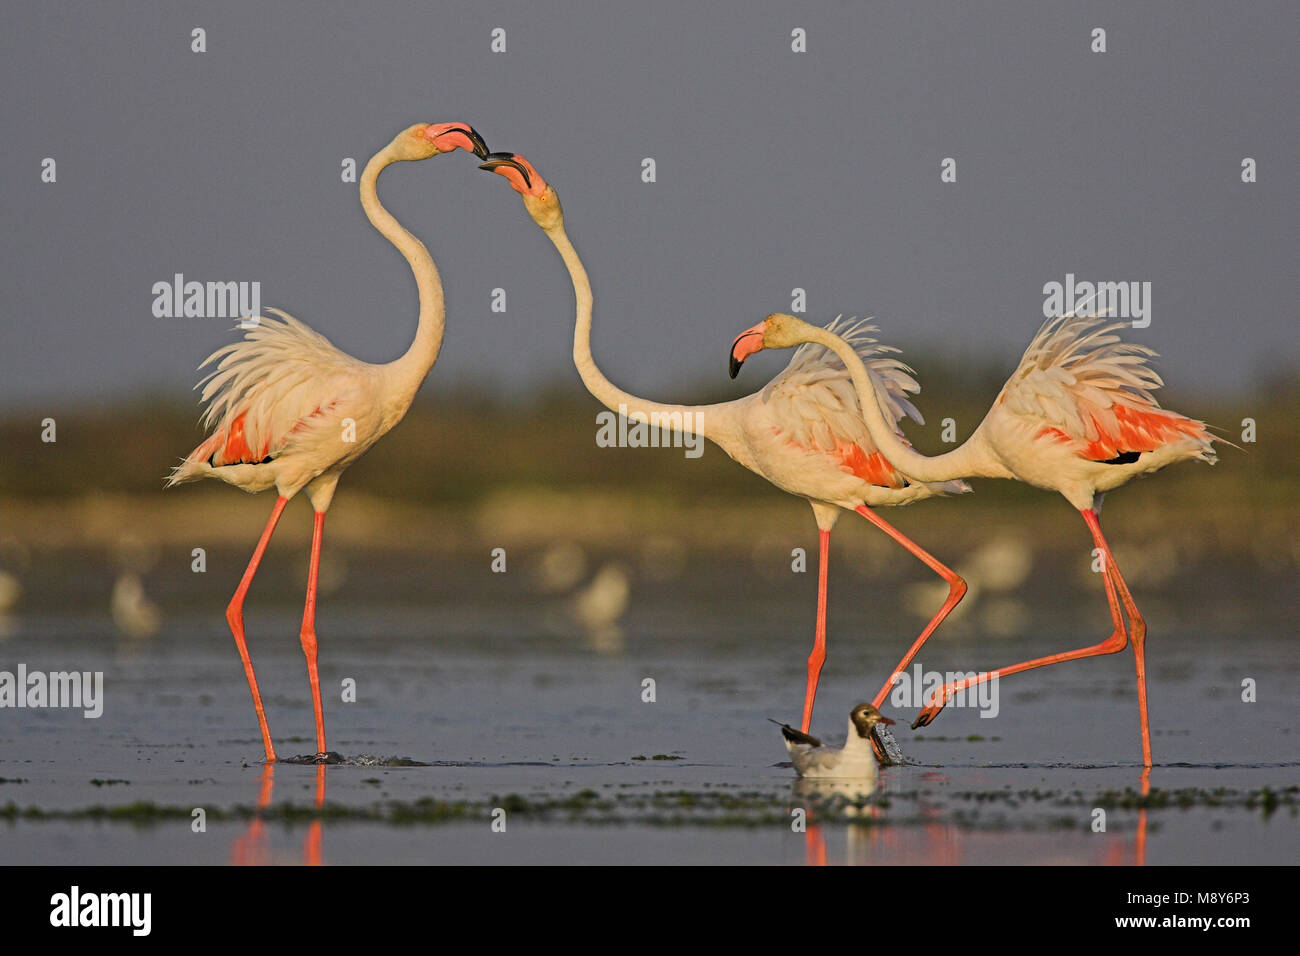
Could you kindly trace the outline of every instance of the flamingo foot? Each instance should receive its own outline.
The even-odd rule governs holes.
[[[346,763],[347,759],[338,752],[330,751],[325,751],[312,754],[298,755],[287,758],[282,758],[281,763],[300,765],[333,765]]]
[[[933,721],[952,699],[959,687],[958,682],[951,682],[944,685],[933,694],[929,703],[923,707],[920,713],[911,725],[912,729],[929,725]]]

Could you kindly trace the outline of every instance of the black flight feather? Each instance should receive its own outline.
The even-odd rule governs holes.
[[[822,743],[819,739],[795,729],[788,725],[770,718],[768,718],[770,722],[777,724],[780,726],[783,737],[792,743],[810,745],[816,747],[821,747]]]

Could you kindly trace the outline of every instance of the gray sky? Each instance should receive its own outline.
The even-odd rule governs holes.
[[[414,332],[415,288],[403,260],[363,219],[355,185],[339,181],[343,157],[364,161],[411,122],[473,122],[493,148],[525,153],[557,189],[596,290],[595,356],[616,383],[660,400],[726,382],[726,350],[735,334],[771,311],[789,310],[791,288],[807,288],[809,319],[871,313],[917,368],[930,396],[944,386],[925,377],[926,353],[943,349],[1012,366],[1042,317],[1044,283],[1066,278],[1152,283],[1151,326],[1132,335],[1162,353],[1161,372],[1179,391],[1232,389],[1264,364],[1296,364],[1298,58],[1296,4],[762,3],[538,3],[96,4],[8,5],[0,45],[5,285],[0,407],[122,396],[147,388],[187,394],[198,361],[232,336],[224,319],[155,319],[151,286],[180,272],[188,279],[261,281],[263,306],[281,306],[363,359],[385,362],[403,351]],[[544,382],[571,381],[572,290],[558,257],[507,185],[460,154],[390,168],[380,181],[381,200],[430,247],[447,283],[450,328],[433,386],[470,382],[517,393]],[[758,357],[733,394],[754,390],[786,357]],[[1107,53],[1089,52],[1091,28],[1106,28]],[[1241,183],[1242,157],[1258,161],[1258,183]],[[190,29],[206,28],[207,53],[190,52]],[[490,53],[490,30],[506,29],[507,53]],[[490,312],[490,291],[507,289],[508,312]],[[40,182],[42,158],[57,159],[57,183]],[[957,183],[939,182],[944,157],[957,159]],[[640,182],[642,158],[657,160],[657,183]],[[806,29],[808,53],[790,51],[793,28]]]

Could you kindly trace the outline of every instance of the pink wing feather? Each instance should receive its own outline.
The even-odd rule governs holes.
[[[773,403],[773,411],[787,440],[802,448],[819,450],[835,457],[842,468],[873,485],[898,489],[908,482],[878,450],[863,419],[857,392],[843,362],[831,351],[816,343],[805,343],[795,353],[789,365],[766,386],[762,394],[766,400],[778,396],[780,400]],[[879,343],[871,334],[879,330],[867,320],[844,319],[841,315],[825,327],[839,336],[861,356],[868,370],[881,411],[903,441],[907,441],[897,424],[906,416],[923,425],[924,418],[909,398],[921,390],[909,367],[893,356],[898,349]],[[968,490],[964,482],[943,483],[944,491],[956,493]]]
[[[292,449],[294,437],[355,388],[357,379],[369,367],[336,348],[325,337],[282,311],[269,309],[277,318],[265,317],[239,341],[225,345],[207,358],[200,366],[217,365],[195,388],[202,387],[201,401],[208,403],[200,424],[212,430],[208,438],[186,457],[168,478],[168,486],[201,477],[212,468],[226,465],[256,463],[279,457]]]
[[[1038,438],[1074,445],[1078,457],[1104,462],[1127,452],[1149,452],[1173,442],[1190,439],[1202,445],[1196,455],[1211,463],[1216,457],[1204,423],[1162,408],[1152,393],[1164,384],[1148,361],[1157,354],[1145,346],[1123,342],[1117,332],[1128,324],[1120,322],[1107,324],[1098,316],[1065,316],[1046,321],[1032,341],[995,404],[1010,413],[1039,419],[1043,423]]]

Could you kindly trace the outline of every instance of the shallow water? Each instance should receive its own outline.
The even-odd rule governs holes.
[[[908,730],[912,708],[895,709],[897,740],[914,765],[883,768],[874,789],[796,784],[771,718],[797,721],[811,613],[803,585],[766,589],[761,603],[725,573],[681,589],[640,587],[620,624],[584,632],[555,601],[495,599],[482,582],[457,592],[443,567],[437,602],[387,592],[360,569],[321,608],[319,624],[328,745],[346,759],[329,767],[283,763],[267,772],[245,681],[214,592],[168,608],[160,635],[144,642],[121,638],[103,613],[72,601],[15,617],[0,648],[0,669],[104,671],[106,700],[99,720],[62,710],[0,710],[0,812],[6,862],[20,863],[927,863],[1293,863],[1300,840],[1297,655],[1264,606],[1251,628],[1230,628],[1153,599],[1148,650],[1155,766],[1144,798],[1131,654],[1051,667],[1002,681],[997,718],[951,707],[930,727]],[[849,707],[872,694],[922,621],[885,606],[880,593],[842,582],[833,588],[830,650],[813,731],[839,739]],[[1021,635],[997,639],[959,626],[936,637],[925,666],[970,670],[1096,642],[1106,621],[1100,594],[1069,596],[1068,614],[1028,592]],[[277,748],[283,758],[315,750],[310,699],[297,638],[297,608],[265,600],[246,609],[249,638]],[[1242,702],[1242,679],[1256,681],[1257,703]],[[356,680],[356,702],[341,701],[342,681]],[[207,815],[204,833],[191,828],[196,807]],[[642,700],[646,678],[654,681],[654,702]],[[1097,808],[1105,810],[1105,832],[1094,832]]]

